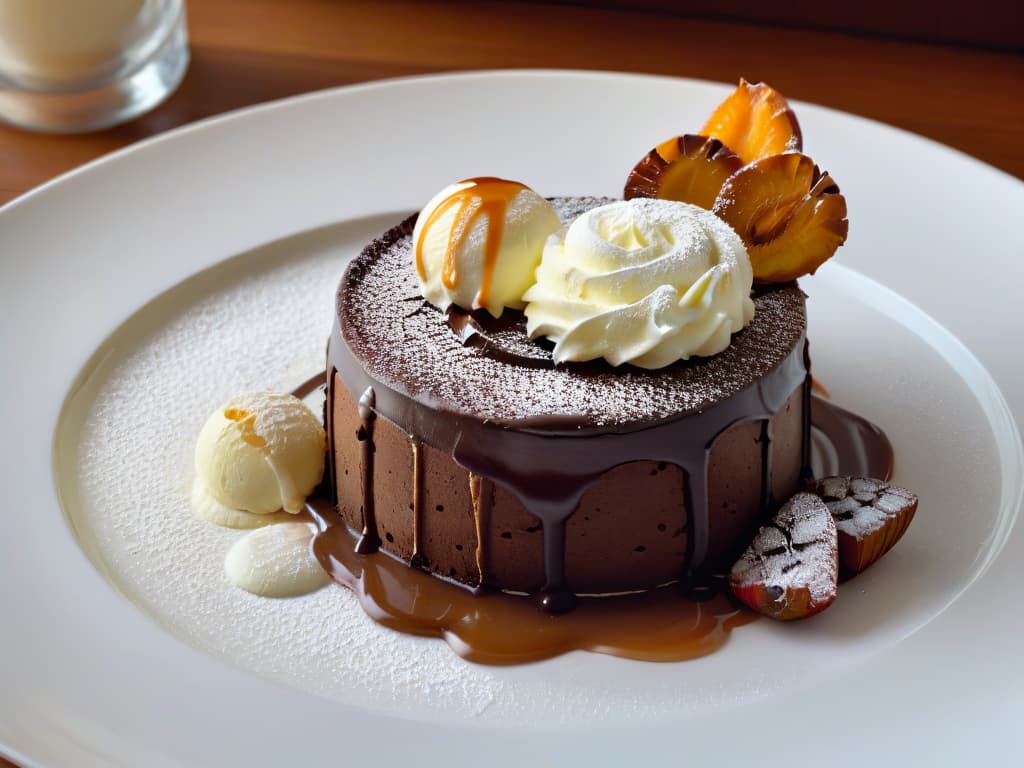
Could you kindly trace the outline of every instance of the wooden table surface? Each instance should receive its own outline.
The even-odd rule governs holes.
[[[789,97],[818,103],[902,127],[966,152],[1017,177],[1024,178],[1024,56],[1017,53],[881,39],[813,30],[695,19],[658,12],[502,2],[397,2],[377,3],[306,0],[188,0],[192,63],[181,88],[158,109],[127,125],[94,134],[66,136],[33,134],[0,125],[0,205],[80,164],[138,140],[197,119],[268,100],[344,84],[412,74],[469,69],[540,67],[631,71],[735,82],[739,76],[771,83]]]
[[[306,0],[189,0],[188,9],[193,59],[181,88],[162,106],[130,124],[90,135],[60,136],[33,134],[0,125],[0,205],[41,183],[96,157],[140,139],[210,115],[272,99],[343,84],[418,73],[501,67],[544,67],[634,71],[734,82],[740,77],[770,82],[790,98],[810,101],[890,123],[960,149],[1019,178],[1024,178],[1024,56],[1014,53],[881,39],[802,29],[691,19],[659,12],[502,2],[398,2],[376,3]]]

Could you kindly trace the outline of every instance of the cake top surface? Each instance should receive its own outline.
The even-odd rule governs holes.
[[[610,428],[647,424],[706,410],[750,386],[783,362],[803,338],[806,326],[804,295],[795,284],[754,290],[755,316],[747,328],[736,334],[727,350],[708,358],[693,358],[651,372],[626,365],[616,368],[604,362],[553,364],[549,345],[528,340],[521,313],[506,311],[500,320],[454,312],[446,314],[423,300],[412,262],[414,215],[369,244],[347,269],[339,287],[337,308],[342,337],[372,379],[433,408],[502,424],[560,422]],[[579,197],[552,200],[563,222],[609,200],[603,198]]]

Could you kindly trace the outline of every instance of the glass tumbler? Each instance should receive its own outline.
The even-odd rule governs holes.
[[[53,132],[75,132],[99,129],[127,121],[156,106],[179,85],[187,67],[189,57],[183,0],[0,0],[0,121],[30,129]]]

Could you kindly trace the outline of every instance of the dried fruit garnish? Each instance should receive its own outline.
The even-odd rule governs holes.
[[[706,209],[711,209],[725,181],[743,164],[740,158],[718,140],[703,136],[687,134],[670,139],[649,152],[634,168],[627,179],[623,198],[651,197],[691,203]]]
[[[742,159],[745,164],[761,158],[789,151],[800,151],[802,147],[802,135],[796,116],[781,93],[764,83],[750,83],[741,78],[738,87],[714,111],[700,133],[719,139]]]
[[[811,274],[845,242],[848,230],[846,200],[828,173],[821,173],[810,157],[794,152],[763,158],[741,168],[724,183],[712,210],[737,231],[747,247],[756,280],[764,282],[786,282],[806,274]]]
[[[730,586],[738,599],[757,612],[779,620],[799,619],[814,615],[830,605],[835,598],[838,573],[836,526],[827,507],[817,495],[799,492],[783,506],[768,525],[762,527],[748,549],[734,565],[729,575]]]
[[[835,521],[838,533],[839,562],[842,575],[846,577],[862,572],[892,548],[906,531],[918,507],[918,497],[908,490],[873,478],[835,476],[823,478],[816,484],[816,492],[824,501]]]

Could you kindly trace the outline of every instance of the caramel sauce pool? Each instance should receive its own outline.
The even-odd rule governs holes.
[[[577,649],[648,661],[680,661],[707,655],[724,645],[732,629],[754,621],[757,615],[737,607],[722,593],[703,603],[687,599],[676,585],[640,593],[607,597],[578,597],[573,612],[557,615],[541,612],[532,597],[466,589],[409,566],[384,552],[364,555],[355,551],[356,537],[338,518],[326,500],[316,500],[309,510],[323,529],[313,542],[313,553],[331,576],[356,595],[366,613],[381,624],[406,633],[444,638],[457,654],[470,661],[495,665],[516,664],[546,659]]]

